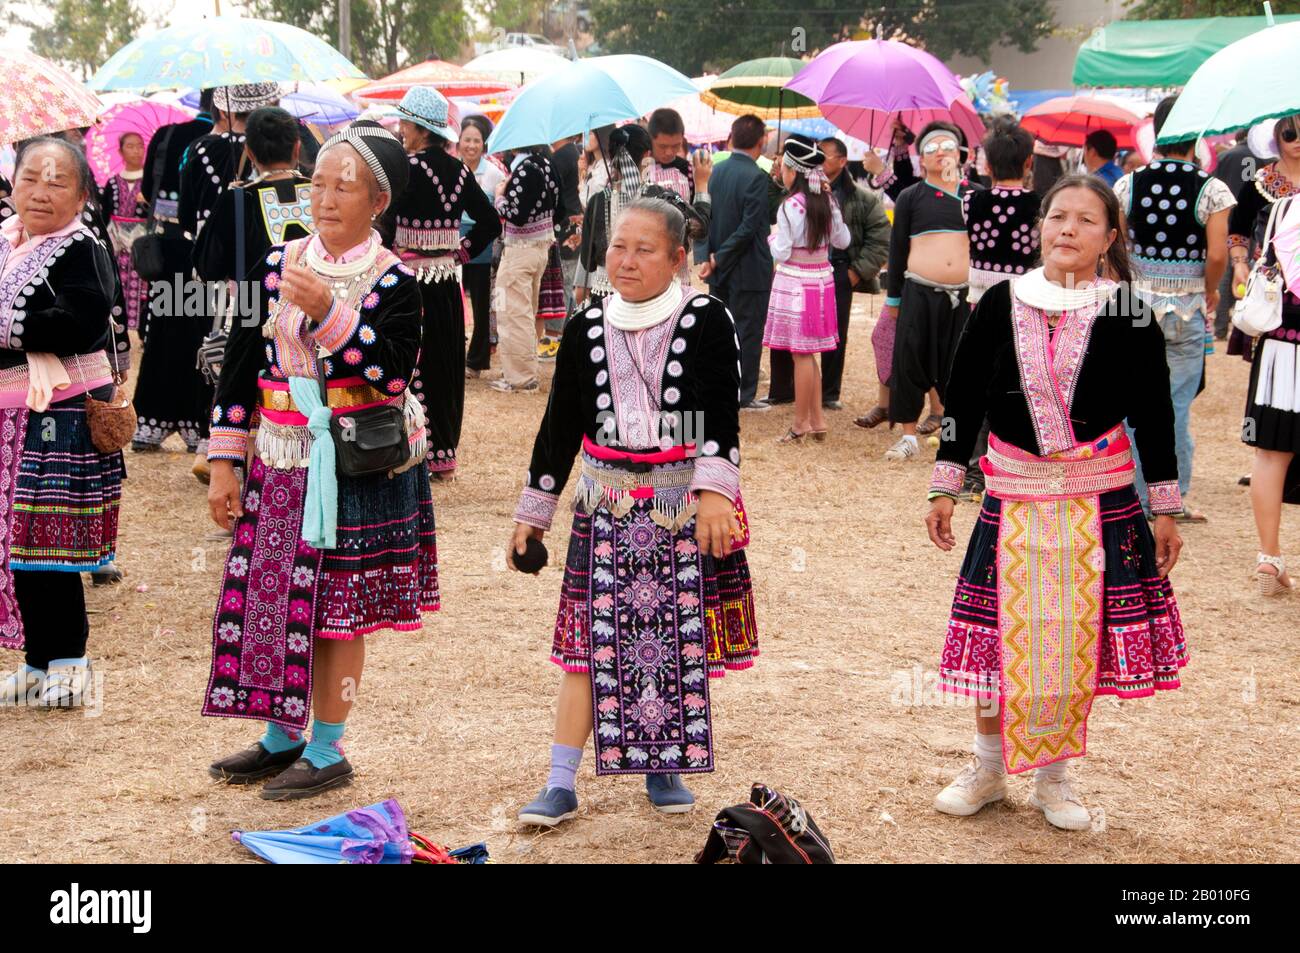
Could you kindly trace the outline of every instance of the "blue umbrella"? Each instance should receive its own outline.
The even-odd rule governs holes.
[[[323,82],[344,78],[365,79],[364,74],[326,42],[301,29],[282,23],[230,16],[223,16],[167,28],[153,35],[137,38],[116,52],[87,83],[92,90],[149,92],[188,87],[205,88],[259,82]]]
[[[297,829],[254,832],[233,831],[232,838],[263,859],[276,864],[410,864],[416,851],[409,838],[404,813],[397,801],[390,799],[357,810],[349,811]]]
[[[552,142],[602,126],[625,120],[633,120],[679,97],[698,94],[698,90],[688,77],[655,59],[634,54],[620,54],[577,60],[542,77],[524,88],[508,109],[487,142],[488,151],[495,152]]]

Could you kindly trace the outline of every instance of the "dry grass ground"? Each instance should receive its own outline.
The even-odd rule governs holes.
[[[693,814],[665,819],[650,812],[639,779],[596,779],[588,757],[580,776],[581,815],[555,833],[516,832],[513,816],[546,776],[557,669],[546,661],[568,526],[550,537],[552,565],[537,578],[504,572],[503,545],[544,397],[492,393],[482,381],[469,382],[460,480],[435,487],[444,607],[419,634],[376,636],[345,742],[359,773],[354,786],[307,802],[268,803],[252,788],[219,786],[204,772],[209,761],[254,740],[253,726],[197,715],[208,670],[211,615],[226,545],[210,537],[204,494],[182,453],[129,457],[118,559],[129,575],[121,587],[91,590],[92,654],[106,681],[100,715],[18,709],[0,713],[0,860],[231,862],[251,859],[229,836],[229,830],[289,827],[389,796],[399,799],[417,830],[452,846],[485,839],[498,862],[665,862],[691,859],[718,808],[746,799],[750,782],[760,779],[804,801],[843,861],[1274,861],[1295,860],[1300,649],[1295,598],[1260,605],[1247,582],[1257,548],[1246,490],[1235,484],[1250,458],[1237,436],[1248,367],[1219,353],[1210,359],[1209,388],[1194,405],[1197,452],[1194,497],[1211,522],[1184,530],[1186,545],[1174,578],[1193,653],[1182,690],[1134,703],[1099,699],[1090,722],[1091,754],[1074,769],[1088,805],[1105,816],[1092,833],[1055,832],[1026,802],[1030,782],[1013,778],[1010,800],[965,820],[933,813],[930,799],[967,756],[972,714],[944,704],[931,689],[960,552],[943,555],[927,542],[922,525],[927,464],[889,465],[880,458],[891,436],[851,425],[873,396],[870,299],[860,297],[851,332],[846,411],[830,414],[830,442],[781,448],[773,442],[789,423],[783,410],[743,416],[746,496],[755,535],[750,551],[762,636],[758,666],[713,684],[718,772],[690,779],[699,801]],[[1288,507],[1283,534],[1294,556],[1300,516]],[[957,531],[964,542],[976,509],[958,508]]]

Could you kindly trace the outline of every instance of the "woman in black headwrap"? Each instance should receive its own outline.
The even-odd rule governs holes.
[[[433,510],[423,463],[425,448],[422,411],[407,387],[415,371],[421,336],[421,297],[414,273],[383,245],[372,225],[407,184],[409,162],[399,141],[375,123],[355,123],[322,146],[312,179],[311,211],[317,234],[272,247],[248,273],[255,299],[233,325],[212,416],[210,510],[216,523],[235,532],[214,622],[213,662],[203,713],[268,722],[265,734],[255,746],[211,765],[212,776],[242,784],[277,774],[261,794],[272,800],[306,797],[348,782],[353,772],[339,745],[364,664],[364,636],[383,629],[420,630],[422,613],[439,607]],[[379,405],[393,405],[405,410],[407,457],[405,465],[366,476],[336,474],[336,454],[362,419],[351,414]],[[233,466],[245,459],[251,419],[260,416],[255,450],[242,496]],[[312,705],[315,718],[310,743],[302,735]]]

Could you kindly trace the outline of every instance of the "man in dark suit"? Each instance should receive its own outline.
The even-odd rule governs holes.
[[[767,131],[761,119],[753,115],[743,115],[732,124],[730,157],[716,167],[708,184],[713,207],[708,240],[709,258],[700,271],[713,293],[727,305],[735,321],[741,356],[740,409],[767,410],[770,406],[756,397],[764,329],[773,274],[773,261],[768,244],[770,229],[767,174],[755,162],[762,151]]]

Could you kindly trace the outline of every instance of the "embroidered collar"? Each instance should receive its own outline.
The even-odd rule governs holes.
[[[680,306],[683,296],[683,289],[679,283],[673,282],[658,296],[639,302],[627,302],[617,292],[606,302],[606,312],[611,326],[623,331],[638,331],[657,325],[674,315]]]
[[[1260,169],[1255,181],[1255,187],[1263,197],[1271,202],[1300,194],[1300,188],[1293,184],[1291,180],[1279,170],[1276,163],[1272,163]]]
[[[1013,281],[1013,295],[1016,300],[1026,305],[1043,311],[1056,313],[1081,309],[1093,305],[1110,297],[1117,285],[1112,281],[1098,278],[1088,285],[1068,289],[1047,279],[1044,268],[1040,266]]]
[[[331,256],[325,249],[319,235],[313,235],[309,242],[304,256],[307,264],[313,271],[330,278],[349,278],[354,277],[368,270],[378,256],[382,248],[378,233],[372,230],[367,240],[348,250],[339,256]]]

